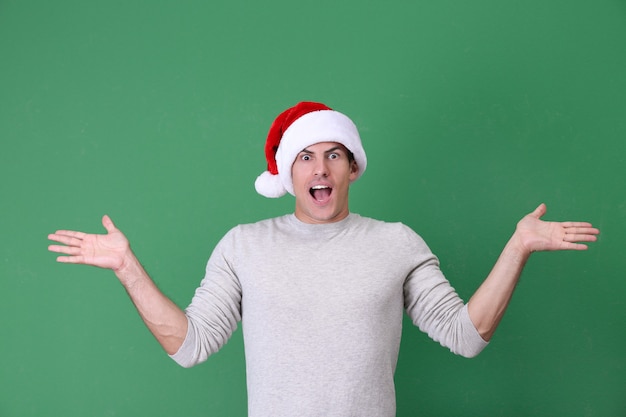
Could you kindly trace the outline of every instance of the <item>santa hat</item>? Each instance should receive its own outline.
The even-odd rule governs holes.
[[[291,167],[296,157],[302,150],[311,145],[322,142],[335,142],[340,143],[353,153],[356,162],[359,168],[357,179],[362,175],[366,168],[367,160],[356,125],[348,117],[341,113],[333,110],[324,104],[313,102],[301,102],[283,112],[274,120],[269,130],[265,148],[267,163],[267,171],[263,172],[255,181],[255,187],[258,193],[269,198],[277,198],[289,193],[294,195],[291,173]]]

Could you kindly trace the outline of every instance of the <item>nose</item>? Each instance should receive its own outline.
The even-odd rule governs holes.
[[[321,158],[316,161],[316,163],[314,169],[315,176],[324,177],[328,176],[328,169],[327,162],[326,158]]]

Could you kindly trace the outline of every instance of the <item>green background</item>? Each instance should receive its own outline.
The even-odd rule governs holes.
[[[240,330],[223,350],[198,367],[183,370],[168,358],[145,328],[119,282],[109,270],[58,264],[47,250],[47,234],[62,228],[101,233],[100,216],[108,213],[129,238],[136,253],[161,289],[183,308],[199,283],[212,248],[229,227],[293,211],[293,198],[266,199],[254,193],[253,180],[265,169],[263,146],[269,124],[279,112],[301,100],[321,101],[349,115],[358,124],[369,159],[368,171],[352,188],[351,209],[363,215],[406,223],[423,236],[441,260],[444,272],[466,300],[487,274],[519,219],[542,202],[548,203],[547,220],[590,220],[603,232],[587,252],[538,253],[530,259],[509,309],[490,346],[476,359],[458,358],[406,323],[396,377],[399,416],[626,416],[626,364],[625,261],[622,239],[626,234],[626,2],[621,0],[517,1],[291,1],[0,1],[0,297],[0,416],[244,416],[246,412],[245,368]]]

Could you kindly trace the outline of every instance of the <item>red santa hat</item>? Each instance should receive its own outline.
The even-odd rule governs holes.
[[[310,102],[301,102],[282,112],[274,121],[269,130],[265,147],[265,151],[267,162],[267,171],[263,172],[255,181],[255,188],[258,193],[269,198],[277,198],[289,193],[294,195],[291,173],[291,167],[296,157],[302,150],[311,145],[322,142],[339,142],[352,152],[359,168],[357,179],[362,175],[366,168],[367,162],[366,155],[356,126],[347,116],[330,108],[322,103]]]

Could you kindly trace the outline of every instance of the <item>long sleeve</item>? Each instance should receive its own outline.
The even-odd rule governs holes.
[[[405,309],[415,325],[437,342],[450,349],[453,353],[466,357],[473,357],[477,355],[489,344],[483,340],[469,317],[467,306],[444,276],[439,267],[439,262],[422,239],[407,228],[405,238],[414,255],[416,264],[404,284],[404,297]]]
[[[216,352],[226,343],[237,328],[237,324],[241,319],[241,286],[233,270],[231,261],[226,254],[230,252],[228,248],[233,245],[231,232],[222,239],[213,252],[207,264],[205,276],[185,312],[188,322],[188,329],[185,341],[179,350],[170,357],[183,367],[191,367],[206,360],[212,354]]]

